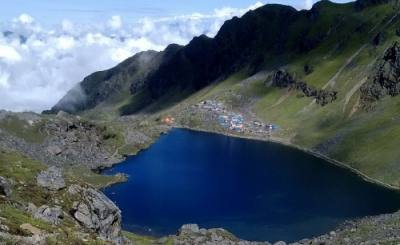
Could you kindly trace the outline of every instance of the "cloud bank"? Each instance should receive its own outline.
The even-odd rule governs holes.
[[[28,14],[22,14],[6,23],[0,23],[0,109],[16,111],[34,111],[39,112],[52,106],[70,89],[86,76],[95,71],[107,69],[115,65],[138,52],[151,49],[159,51],[164,49],[169,43],[187,44],[194,36],[205,34],[211,37],[215,35],[225,20],[242,15],[249,10],[262,6],[260,1],[245,9],[229,8],[216,9],[213,13],[207,14],[195,13],[188,15],[156,19],[145,18],[133,23],[126,23],[120,15],[113,16],[102,23],[85,24],[81,23],[75,23],[67,19],[50,28],[42,25]]]

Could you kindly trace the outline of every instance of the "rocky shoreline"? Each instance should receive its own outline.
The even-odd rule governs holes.
[[[400,187],[394,186],[380,181],[372,178],[363,173],[358,170],[353,168],[346,164],[337,160],[331,158],[323,154],[316,151],[299,146],[294,144],[289,141],[282,138],[274,137],[267,137],[269,138],[262,137],[258,137],[254,135],[250,135],[234,133],[230,133],[226,131],[211,130],[197,127],[188,127],[180,125],[179,126],[175,126],[175,128],[179,128],[197,131],[211,133],[220,134],[225,135],[231,137],[235,137],[252,140],[256,140],[261,141],[274,143],[283,145],[294,148],[324,160],[339,167],[343,168],[352,172],[356,174],[366,181],[375,184],[379,185],[383,187],[391,190],[400,191]]]
[[[337,229],[326,234],[313,238],[306,238],[296,242],[288,243],[281,241],[271,243],[269,242],[253,242],[241,240],[237,238],[226,230],[220,228],[212,229],[200,229],[197,225],[193,224],[183,225],[176,236],[171,236],[176,244],[206,244],[210,245],[214,244],[245,245],[310,245],[359,244],[367,245],[371,244],[398,244],[400,241],[400,226],[399,222],[400,216],[400,211],[393,214],[387,214],[371,217],[367,217],[357,220],[347,222]]]
[[[296,242],[288,243],[284,241],[280,241],[272,243],[268,242],[258,242],[242,240],[236,237],[228,231],[222,228],[202,229],[195,224],[189,224],[183,225],[176,235],[173,235],[154,240],[152,244],[163,244],[169,238],[173,239],[174,244],[207,244],[254,245],[283,245],[290,244],[294,245],[317,244],[371,244],[400,242],[400,211],[392,214],[385,214],[376,216],[366,217],[356,220],[349,220],[335,230],[323,235],[312,238],[306,238]],[[294,145],[286,142],[275,139],[268,139],[245,135],[231,134],[224,132],[219,132],[197,128],[187,127],[181,125],[173,127],[212,133],[223,134],[232,137],[237,137],[255,140],[267,141],[285,145],[304,151],[317,157],[322,158],[337,166],[345,168],[355,173],[361,177],[366,181],[383,186],[383,187],[395,190],[400,190],[396,187],[390,186],[375,180],[342,163],[324,156],[320,154]],[[368,237],[363,234],[368,228]]]

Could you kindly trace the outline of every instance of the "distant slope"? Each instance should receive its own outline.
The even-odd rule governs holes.
[[[280,128],[272,135],[272,139],[304,148],[339,161],[367,176],[393,186],[400,187],[400,152],[398,148],[400,141],[400,120],[398,114],[400,107],[400,44],[400,26],[399,3],[395,1],[364,0],[343,4],[339,4],[324,0],[315,4],[311,10],[298,11],[289,6],[277,5],[267,5],[226,22],[214,39],[204,36],[196,37],[186,46],[170,45],[165,51],[151,55],[150,61],[137,66],[137,70],[114,68],[111,77],[92,75],[81,84],[82,89],[89,100],[69,103],[73,91],[54,107],[52,111],[65,110],[92,116],[107,115],[144,114],[157,118],[161,115],[169,114],[175,116],[179,125],[206,130],[225,132],[217,123],[209,120],[207,116],[193,109],[201,101],[209,99],[221,101],[232,110],[263,122],[276,124]],[[139,59],[135,56],[127,64]]]
[[[90,109],[110,98],[118,96],[120,94],[130,90],[130,87],[134,87],[138,89],[143,86],[144,81],[147,74],[153,67],[157,67],[162,54],[154,51],[148,51],[139,53],[111,69],[103,71],[96,72],[88,76],[80,83],[66,94],[50,111],[45,111],[48,113],[57,112],[61,110],[72,113]]]

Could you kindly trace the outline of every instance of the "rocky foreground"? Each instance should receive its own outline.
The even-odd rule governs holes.
[[[237,238],[226,230],[220,228],[214,229],[201,229],[195,224],[183,225],[176,236],[171,236],[175,244],[183,245],[194,244],[203,244],[212,245],[216,244],[235,245],[284,245],[288,244],[295,245],[299,245],[348,244],[372,244],[400,244],[400,212],[396,212],[398,213],[364,218],[357,221],[352,221],[345,224],[340,228],[327,234],[314,238],[308,239],[304,239],[300,241],[291,243],[287,243],[283,241],[278,241],[273,243],[265,242],[253,242],[241,240]],[[167,238],[163,238],[157,242],[162,243]]]
[[[32,113],[15,113],[4,111],[0,111],[0,149],[7,149],[20,152],[34,159],[51,166],[83,165],[91,169],[99,169],[111,166],[116,163],[121,162],[126,154],[133,154],[152,143],[155,138],[161,133],[165,131],[165,127],[158,125],[152,126],[140,125],[135,121],[131,119],[126,123],[122,117],[120,123],[116,122],[111,125],[100,122],[96,123],[85,120],[78,116],[67,114],[69,113],[61,112],[54,116],[45,116]],[[118,124],[122,125],[120,129]]]

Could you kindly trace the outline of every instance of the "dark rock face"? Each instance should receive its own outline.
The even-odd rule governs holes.
[[[37,182],[39,186],[46,188],[53,191],[57,191],[66,187],[66,185],[63,176],[62,169],[54,166],[53,166],[51,167],[50,167],[46,170],[41,172],[37,177]]]
[[[311,74],[314,70],[314,69],[311,65],[305,64],[307,65],[304,65],[303,69],[305,74],[307,75]]]
[[[385,3],[387,3],[392,0],[357,0],[354,5],[355,9],[360,11],[366,8],[377,5]]]
[[[396,30],[396,35],[400,37],[400,28],[399,26]]]
[[[281,70],[277,70],[279,71],[274,72],[272,79],[272,85],[281,88],[285,88],[293,85],[297,82],[296,81],[288,72]]]
[[[372,40],[372,44],[375,46],[379,46],[383,41],[384,43],[385,37],[384,33],[380,32],[377,34],[376,34]]]
[[[272,85],[281,88],[288,88],[295,89],[303,93],[307,97],[311,97],[315,98],[317,104],[324,106],[335,101],[337,98],[337,92],[335,91],[322,90],[318,90],[312,86],[303,81],[297,81],[292,75],[287,72],[283,70],[278,70],[273,73],[272,78]]]
[[[400,46],[396,41],[393,45],[386,50],[379,65],[378,66],[374,75],[368,79],[371,80],[366,83],[360,88],[361,94],[361,98],[362,106],[367,109],[370,108],[373,103],[381,99],[386,95],[395,96],[400,95]]]
[[[102,193],[92,188],[85,188],[75,185],[74,185],[69,188],[69,193],[79,196],[78,201],[74,203],[71,212],[72,216],[85,228],[98,234],[103,239],[111,241],[115,244],[123,244],[123,239],[121,233],[121,212],[117,206]]]
[[[12,193],[11,186],[8,180],[3,177],[0,176],[0,195],[2,195],[6,197],[12,196],[11,195]]]
[[[302,81],[298,81],[300,82],[296,82],[295,87],[298,90],[303,92],[305,96],[310,97],[316,97],[318,92],[314,87],[309,85],[306,83]]]
[[[319,90],[316,97],[315,97],[317,104],[319,104],[322,106],[324,106],[335,101],[337,98],[337,92],[335,91],[333,91]]]
[[[50,207],[46,205],[43,205],[36,210],[33,215],[35,218],[40,219],[46,222],[56,225],[60,224],[62,220],[64,217],[61,207]]]
[[[260,67],[264,60],[264,56],[283,54],[293,47],[288,47],[287,39],[290,26],[301,14],[291,7],[271,4],[247,13],[241,18],[236,17],[230,20],[225,22],[215,38],[211,38],[204,36],[196,37],[186,46],[181,48],[169,59],[162,62],[159,68],[149,76],[148,81],[150,92],[153,98],[161,97],[171,89],[178,89],[186,91],[194,91],[203,87],[213,82],[224,78],[233,72],[237,71],[245,67],[249,68],[249,71],[256,72],[255,67]]]

